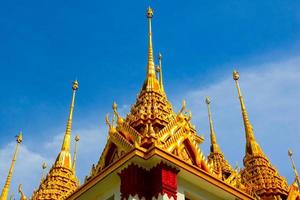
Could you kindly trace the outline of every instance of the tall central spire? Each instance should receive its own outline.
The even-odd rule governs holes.
[[[152,27],[153,9],[150,7],[148,7],[146,15],[148,19],[148,30],[149,34],[148,43],[148,53],[147,68],[146,81],[144,86],[146,90],[157,90],[159,89],[159,85],[155,74],[155,68],[153,52],[152,37]]]

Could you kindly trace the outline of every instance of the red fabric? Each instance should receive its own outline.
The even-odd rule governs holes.
[[[134,164],[129,165],[128,167],[122,170],[120,174],[121,182],[121,189],[120,187],[121,195],[121,199],[128,199],[130,195],[133,196],[138,195],[139,198],[145,197],[146,200],[150,200],[154,197],[158,198],[159,194],[163,195],[166,194],[169,198],[173,197],[176,200],[177,198],[177,173],[180,171],[162,162],[148,171],[145,169]]]

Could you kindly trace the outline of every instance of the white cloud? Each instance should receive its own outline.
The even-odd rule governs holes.
[[[240,71],[240,82],[248,113],[254,129],[256,137],[264,151],[271,161],[279,170],[281,175],[288,177],[290,182],[293,178],[292,170],[287,155],[287,148],[293,148],[297,165],[300,167],[300,151],[299,147],[300,139],[300,123],[299,125],[300,95],[299,91],[300,85],[300,57],[295,57],[286,60],[249,67],[245,70]],[[210,96],[212,100],[212,112],[218,141],[228,160],[235,166],[236,160],[241,166],[245,148],[245,142],[244,131],[236,88],[231,74],[225,74],[223,80],[217,83],[214,83],[205,88],[195,88],[185,94],[188,104],[194,115],[194,121],[200,131],[200,135],[203,131],[207,139],[201,148],[208,154],[209,144],[209,131],[207,115],[207,109],[204,100],[205,96]]]

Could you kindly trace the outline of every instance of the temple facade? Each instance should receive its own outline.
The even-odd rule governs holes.
[[[208,110],[208,122],[210,126],[210,153],[206,157],[202,152],[199,146],[205,139],[198,135],[195,126],[191,123],[192,114],[183,100],[180,110],[175,111],[168,99],[163,82],[162,54],[158,55],[158,65],[155,65],[152,41],[152,26],[153,10],[149,7],[146,13],[148,24],[148,51],[145,80],[137,97],[131,108],[130,112],[125,116],[119,115],[117,103],[112,104],[112,114],[106,116],[106,123],[108,127],[108,137],[104,149],[97,162],[91,168],[90,174],[85,178],[84,182],[80,185],[76,175],[76,147],[73,157],[70,152],[72,125],[72,119],[75,102],[75,95],[78,88],[78,82],[74,81],[72,88],[72,97],[69,116],[67,122],[66,129],[62,145],[55,162],[48,173],[43,176],[37,190],[33,191],[28,199],[25,195],[20,184],[19,191],[22,199],[43,200],[154,200],[256,200],[300,200],[299,177],[292,158],[292,151],[289,152],[296,180],[289,186],[286,179],[282,176],[264,153],[255,137],[253,129],[249,119],[239,83],[239,75],[238,71],[233,71],[233,84],[236,83],[238,100],[240,104],[245,131],[246,146],[242,169],[232,167],[218,144],[211,111],[212,102],[208,96],[205,100]],[[0,200],[8,200],[10,181],[16,160],[19,145],[22,140],[22,134],[17,137],[17,145],[12,164]],[[74,139],[79,142],[79,136]]]

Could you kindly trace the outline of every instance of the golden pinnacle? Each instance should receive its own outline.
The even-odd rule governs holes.
[[[162,55],[159,51],[158,58],[160,60],[162,60]]]
[[[43,170],[47,168],[47,164],[45,162],[42,164],[42,168]]]
[[[288,152],[288,156],[291,157],[292,157],[293,153],[292,150],[289,149]]]
[[[75,140],[77,143],[80,139],[80,136],[78,135],[75,136]]]
[[[208,95],[205,100],[206,104],[210,104],[211,102],[210,97]]]
[[[117,104],[114,100],[112,107],[115,112],[117,109]]]
[[[17,143],[21,143],[23,141],[22,132],[20,132],[19,135],[16,136],[16,139]]]
[[[233,73],[233,78],[234,80],[238,80],[239,78],[239,74],[237,70],[234,70]]]
[[[150,7],[148,7],[146,16],[148,17],[146,18],[152,18],[153,16],[153,9]]]
[[[78,90],[79,85],[77,80],[76,79],[73,83],[72,88],[74,90]]]

